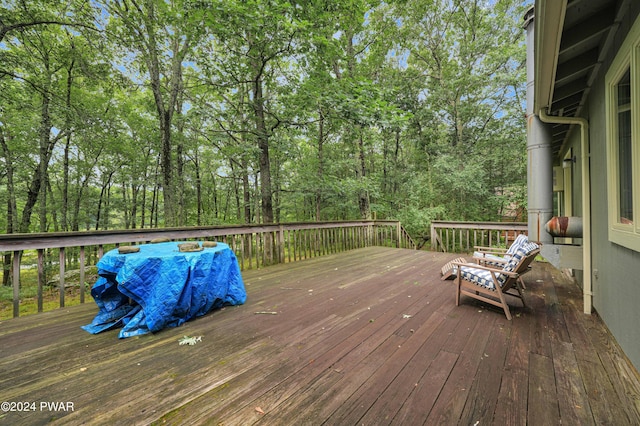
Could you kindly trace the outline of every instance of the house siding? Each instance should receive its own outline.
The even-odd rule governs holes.
[[[640,253],[610,242],[608,232],[607,165],[606,143],[605,76],[614,57],[640,12],[640,2],[632,2],[617,33],[613,48],[603,64],[601,71],[592,88],[583,116],[589,120],[591,160],[591,203],[592,231],[593,307],[601,317],[635,367],[640,371],[640,303]],[[576,153],[580,151],[579,132],[573,132],[570,143]],[[579,206],[581,193],[576,187],[574,205],[576,215],[581,215]],[[635,140],[636,147],[640,141]],[[577,176],[582,172],[577,170]]]

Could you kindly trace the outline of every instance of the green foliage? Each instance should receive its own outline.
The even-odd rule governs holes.
[[[27,230],[69,230],[163,226],[174,222],[164,216],[165,193],[172,194],[180,220],[185,226],[263,221],[262,202],[272,196],[276,221],[351,219],[374,214],[380,218],[399,218],[412,235],[425,236],[433,219],[499,220],[512,202],[523,207],[526,193],[525,123],[523,117],[524,81],[523,4],[514,0],[497,0],[489,6],[478,0],[299,2],[257,0],[213,2],[174,0],[165,2],[1,2],[0,10],[3,38],[0,42],[0,134],[4,140],[0,156],[0,201],[3,207],[15,201],[14,221],[23,221]],[[1,214],[0,227],[9,230],[8,215]],[[170,145],[161,129],[169,122]],[[47,175],[37,175],[44,163]],[[33,200],[34,213],[26,211]],[[23,23],[21,30],[8,28]],[[8,178],[13,165],[13,184]]]

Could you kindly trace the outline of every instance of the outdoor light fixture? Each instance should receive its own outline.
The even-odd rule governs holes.
[[[575,164],[576,162],[576,157],[575,155],[569,158],[565,158],[563,161],[563,168],[571,168],[574,162]]]

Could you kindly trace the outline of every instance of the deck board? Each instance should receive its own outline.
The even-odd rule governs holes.
[[[32,401],[38,403],[36,412],[0,413],[0,425],[85,424],[345,425],[454,424],[640,424],[640,386],[637,374],[597,315],[583,315],[580,288],[546,263],[535,263],[533,271],[525,276],[527,308],[511,298],[513,321],[506,320],[503,310],[463,296],[461,306],[455,306],[455,285],[439,280],[439,268],[455,255],[409,250],[372,247],[242,273],[249,297],[245,305],[221,309],[178,327],[154,334],[119,340],[116,330],[92,336],[79,328],[91,320],[98,310],[92,303],[0,322],[0,392],[2,401]],[[40,410],[39,403],[50,401],[73,402],[73,412]],[[177,345],[183,335],[202,336],[202,342],[194,346]]]

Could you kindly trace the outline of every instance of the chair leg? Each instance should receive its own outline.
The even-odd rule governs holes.
[[[506,316],[508,320],[512,320],[512,316],[511,316],[509,308],[504,295],[505,293],[504,294],[496,281],[496,288],[497,288],[496,292],[500,301],[501,306],[502,306]]]
[[[508,305],[505,303],[503,306],[504,311],[507,318],[507,320],[511,321],[512,319]]]
[[[525,301],[524,294],[523,290],[519,284],[519,282],[517,282],[516,285],[516,290],[517,290],[523,305],[523,307],[527,308],[527,305]]]

